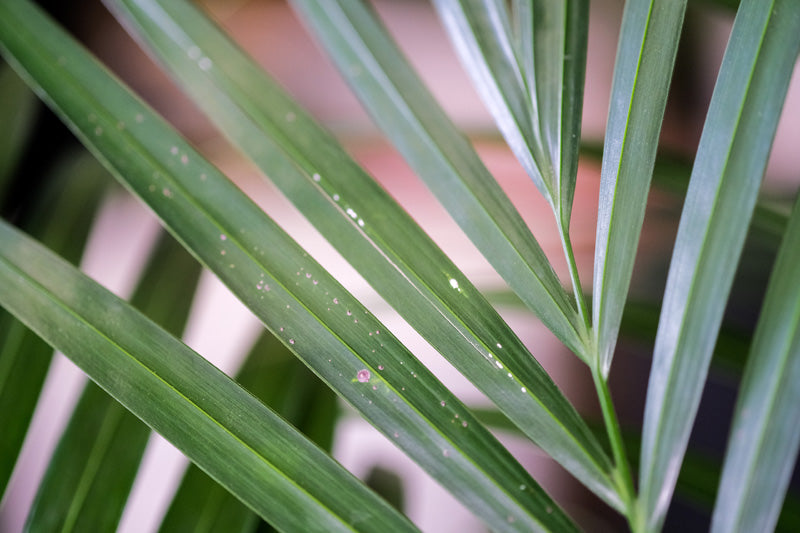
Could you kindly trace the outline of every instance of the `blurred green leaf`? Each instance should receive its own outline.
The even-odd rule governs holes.
[[[640,519],[646,530],[656,530],[662,524],[693,423],[728,294],[753,209],[793,67],[800,48],[800,3],[780,0],[765,2],[757,0],[742,2],[720,72],[698,151],[674,249],[656,342],[645,413],[640,478]]]
[[[3,437],[0,441],[0,495],[4,492],[21,447],[53,354],[51,347],[4,310],[0,310],[0,425],[3,429]],[[51,248],[62,254],[67,260],[75,262],[79,260],[97,208],[105,191],[108,176],[96,161],[84,153],[73,155],[56,165],[57,170],[50,184],[38,197],[38,203],[30,213],[21,214],[25,220],[25,226]]]
[[[397,472],[386,469],[380,466],[374,466],[369,472],[365,479],[365,483],[383,497],[394,507],[402,512],[404,505],[404,496],[403,479]]]
[[[660,1],[633,0],[626,3],[617,54],[602,164],[595,258],[592,313],[595,338],[598,354],[597,366],[602,376],[607,377],[615,349],[619,326],[627,296],[647,200],[663,116],[687,0]]]
[[[740,0],[692,0],[691,4],[697,5],[710,6],[722,8],[729,9],[731,13],[735,13],[738,8],[740,4]]]
[[[449,361],[515,419],[531,438],[614,506],[620,502],[608,478],[608,460],[571,406],[516,336],[478,292],[385,193],[373,182],[312,119],[267,79],[259,67],[232,45],[202,14],[185,2],[125,1],[113,2],[129,25],[134,23],[161,59],[228,134],[264,170],[373,285]]]
[[[12,473],[20,451],[53,354],[52,348],[41,340],[21,323],[4,310],[0,310],[0,423],[3,428],[3,437],[0,441],[0,496],[4,493]]]
[[[769,284],[740,389],[711,528],[715,532],[740,531],[768,531],[774,529],[800,444],[800,374],[800,247],[800,202],[797,202],[790,220]],[[800,26],[800,12],[796,18]]]
[[[167,227],[247,305],[299,357],[366,418],[486,522],[499,531],[574,530],[574,525],[508,452],[427,369],[362,306],[255,205],[151,111],[108,75],[93,59],[31,5],[20,0],[0,3],[0,38],[5,49],[36,84],[82,140],[105,161],[118,177],[159,215]],[[255,490],[237,494],[267,515],[276,511],[280,519],[295,523],[296,513],[287,516],[292,496],[287,488],[280,501],[263,502]],[[319,527],[334,527],[323,514],[315,518],[310,511],[302,519]],[[236,407],[239,424],[245,418],[237,400],[217,407],[224,413]],[[277,459],[293,461],[292,448],[273,449]],[[252,473],[249,469],[221,481],[244,483]],[[196,66],[199,70],[215,68],[213,61],[203,55]],[[380,510],[356,508],[355,513],[380,516]],[[188,410],[182,422],[191,422],[194,411]],[[359,489],[351,487],[347,496],[352,499]],[[378,527],[367,519],[360,527]],[[329,483],[324,489],[341,494]],[[259,411],[255,403],[247,416]],[[274,479],[282,484],[293,477]],[[304,494],[294,495],[301,501],[307,501]],[[450,423],[458,415],[461,425]],[[236,389],[219,396],[236,395]],[[204,388],[193,381],[187,386]],[[312,461],[328,461],[324,455]],[[225,467],[216,476],[229,473]]]
[[[6,63],[0,63],[0,122],[3,126],[3,135],[0,135],[0,199],[8,184],[18,160],[33,128],[38,108],[38,100],[34,94],[12,69]]]
[[[90,383],[85,388],[54,454],[51,459],[28,516],[26,526],[26,531],[113,531],[118,523],[150,432],[148,428],[111,398],[99,387]]]
[[[26,529],[30,531],[110,531],[116,528],[135,478],[150,432],[149,428],[91,381],[86,386],[52,457],[29,514]],[[174,335],[183,331],[200,271],[200,265],[170,236],[163,234],[156,246],[148,266],[130,303]]]

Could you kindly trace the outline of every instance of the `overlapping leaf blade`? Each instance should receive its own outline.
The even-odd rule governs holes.
[[[602,165],[593,282],[593,328],[598,354],[598,365],[601,375],[607,377],[611,364],[639,241],[667,96],[679,41],[686,1],[633,0],[626,3],[616,61]]]
[[[528,76],[533,72],[523,72],[523,67],[517,56],[515,43],[505,2],[497,0],[482,1],[478,0],[436,0],[435,5],[465,68],[473,80],[473,84],[487,107],[492,114],[501,132],[515,155],[542,194],[556,210],[559,190],[556,184],[555,168],[549,154],[538,140],[542,137],[538,115],[532,118],[532,112],[538,112],[532,106],[527,86]]]
[[[739,395],[713,517],[711,530],[715,532],[740,531],[770,531],[775,528],[800,444],[800,371],[800,245],[800,203],[796,203],[774,267],[754,338]]]
[[[324,132],[198,11],[181,2],[116,1],[108,2],[120,10],[128,24],[134,24],[162,59],[234,142],[254,160],[321,231],[399,312],[466,376],[515,419],[538,444],[611,504],[619,508],[619,499],[607,475],[609,464],[602,450],[573,409],[514,334],[476,290],[387,195]]]
[[[588,25],[588,4],[582,0],[566,2],[525,1],[513,2],[517,33],[513,36],[506,3],[499,0],[438,0],[435,5],[465,68],[514,154],[552,207],[569,270],[579,319],[578,331],[583,333],[579,348],[569,347],[586,362],[592,361],[594,350],[589,335],[590,323],[569,234],[569,223],[577,173],[577,162]]]
[[[364,416],[497,531],[547,530],[568,531],[575,527],[505,449],[469,413],[374,317],[234,186],[29,3],[20,0],[0,3],[0,39],[7,53],[35,83],[83,141],[105,161],[118,177],[157,213],[171,231],[204,263],[297,355]],[[387,518],[367,519],[384,511],[352,504],[350,521],[357,520],[359,527],[385,527]],[[283,518],[330,525],[324,514],[298,517],[288,489],[278,511]],[[357,487],[333,492],[364,498]],[[215,407],[225,413],[236,406],[222,403]],[[196,416],[186,413],[188,423],[199,423]],[[289,444],[282,449],[287,456],[294,453]],[[232,484],[240,474],[220,481]],[[208,57],[199,64],[211,68]],[[303,493],[294,495],[303,502]]]
[[[266,331],[252,349],[237,376],[237,382],[326,450],[330,448],[337,410],[336,398],[332,391],[323,384],[272,335]],[[239,531],[243,533],[255,531],[258,524],[257,516],[227,491],[194,465],[190,465],[158,530],[165,533],[183,530],[226,533]]]
[[[645,411],[640,477],[640,519],[647,531],[659,529],[664,518],[695,416],[728,293],[754,205],[794,63],[800,49],[800,3],[780,0],[765,2],[756,0],[742,2],[723,61],[693,170],[672,259],[658,331]]]
[[[391,140],[416,172],[498,272],[550,329],[574,352],[583,356],[583,326],[545,255],[512,204],[467,141],[456,128],[415,73],[369,7],[362,2],[296,0],[292,3],[301,13],[324,48],[377,124]]]
[[[133,483],[150,434],[149,428],[93,382],[88,382],[53,455],[28,516],[26,529],[30,531],[110,531],[116,528]],[[200,265],[173,239],[164,232],[159,240],[148,266],[131,300],[131,304],[172,334],[178,334],[183,330],[200,272]]]
[[[310,531],[382,531],[388,527],[403,531],[415,531],[409,523],[330,458],[216,368],[125,303],[4,222],[0,224],[0,302],[36,332],[78,364],[89,376],[251,506],[282,529]],[[315,465],[310,474],[308,464]]]
[[[552,206],[562,233],[568,233],[576,176],[588,28],[588,1],[549,2],[538,0],[516,0],[511,3],[513,19],[509,19],[507,4],[498,0],[438,0],[435,4],[465,68],[512,150],[540,191]]]

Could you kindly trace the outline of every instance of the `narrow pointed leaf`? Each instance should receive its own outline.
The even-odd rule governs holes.
[[[325,449],[329,449],[336,420],[336,399],[332,392],[326,387],[272,335],[265,333],[253,347],[237,376],[237,382]],[[177,531],[196,531],[225,533],[254,531],[258,523],[258,516],[193,464],[187,470],[159,530],[165,533]]]
[[[514,2],[518,35],[513,36],[506,2],[499,0],[436,0],[435,5],[465,68],[514,154],[550,204],[556,219],[564,253],[567,260],[581,324],[577,330],[584,333],[580,349],[575,352],[587,362],[594,357],[592,343],[588,338],[590,325],[569,235],[569,223],[577,169],[577,150],[582,92],[574,93],[582,85],[585,68],[585,50],[588,26],[588,5],[581,0],[569,2]],[[561,143],[566,135],[571,144],[562,148]]]
[[[13,471],[45,379],[53,353],[53,349],[6,311],[0,309],[0,410],[0,423],[3,430],[3,437],[0,441],[0,498],[4,493]]]
[[[436,0],[434,4],[466,71],[471,76],[473,84],[490,112],[511,149],[544,197],[557,210],[559,189],[556,182],[555,167],[543,145],[539,142],[543,135],[539,121],[530,119],[534,114],[538,118],[538,109],[534,109],[529,96],[526,77],[516,53],[516,48],[506,5],[502,0]]]
[[[277,337],[366,418],[497,531],[574,530],[572,523],[503,447],[431,373],[359,303],[254,204],[159,118],[99,66],[95,61],[29,3],[17,0],[0,3],[0,39],[7,53],[35,83],[83,141],[104,160],[116,176],[152,208],[170,230],[246,304]],[[374,513],[355,504],[352,513]],[[370,519],[357,525],[377,528]],[[207,57],[200,66],[214,68]],[[452,423],[458,414],[461,425]]]
[[[309,531],[352,531],[415,530],[409,523],[302,435],[201,357],[125,303],[4,222],[0,224],[0,302],[55,347],[65,353],[96,382],[235,493],[259,513],[282,529]]]
[[[561,227],[568,229],[576,181],[581,124],[588,32],[588,0],[574,0],[555,2],[545,0],[514,0],[512,4],[514,17],[513,22],[517,37],[517,51],[530,99],[530,120],[534,122],[533,130],[540,132],[536,142],[541,144],[553,168],[558,210],[557,215]]]
[[[800,202],[795,208],[777,258],[769,284],[740,390],[711,527],[712,532],[772,531],[775,527],[800,445],[800,362],[800,236]]]
[[[0,426],[3,436],[0,440],[0,496],[4,492],[20,450],[54,351],[34,333],[4,310],[0,310]],[[40,195],[38,205],[26,217],[26,226],[50,247],[75,263],[79,260],[97,208],[103,195],[108,177],[101,167],[86,153],[67,159],[62,163],[50,186]]]
[[[641,519],[647,530],[657,530],[663,521],[696,413],[725,305],[758,192],[791,74],[800,49],[800,4],[792,0],[776,1],[747,0],[741,3],[722,64],[696,158],[672,258],[657,336],[646,402],[640,472]]]
[[[625,6],[614,75],[603,156],[593,278],[593,324],[601,374],[607,376],[611,365],[623,310],[627,296],[646,205],[666,101],[679,41],[686,4],[686,0],[630,0]]]
[[[466,376],[515,419],[532,439],[608,502],[616,506],[619,500],[608,477],[609,463],[599,444],[554,384],[496,312],[396,204],[324,132],[201,14],[182,2],[123,1],[110,3],[122,9],[129,24],[136,24],[151,45],[197,100],[206,104],[211,115],[241,148],[258,163],[318,228],[416,329]]]
[[[469,143],[456,128],[418,77],[369,6],[361,2],[295,0],[293,4],[313,30],[314,34],[366,108],[373,119],[496,270],[545,324],[575,353],[583,355],[582,328],[574,308],[545,255],[513,205],[483,164]]]
[[[88,382],[54,453],[28,516],[26,529],[30,531],[111,531],[116,529],[133,483],[150,434],[149,428],[93,382]],[[200,270],[199,264],[172,238],[164,233],[153,254],[148,267],[131,300],[132,305],[160,324],[170,333],[178,334],[183,330]]]

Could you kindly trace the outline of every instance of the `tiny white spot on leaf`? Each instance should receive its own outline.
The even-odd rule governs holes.
[[[450,286],[454,289],[458,291],[460,294],[461,290],[459,284],[457,280],[453,278],[450,278],[449,281]]]

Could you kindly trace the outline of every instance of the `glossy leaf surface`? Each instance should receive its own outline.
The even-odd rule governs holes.
[[[592,319],[598,358],[597,365],[602,375],[607,377],[611,365],[624,306],[626,301],[650,186],[664,111],[678,47],[687,0],[633,0],[626,3],[618,49],[603,154],[594,265]]]
[[[377,289],[419,332],[467,377],[515,419],[526,433],[587,485],[615,506],[618,500],[607,476],[608,463],[599,445],[552,381],[495,311],[418,228],[302,109],[281,92],[250,59],[241,54],[210,22],[188,4],[147,0],[122,0],[113,4],[125,7],[123,20],[133,23],[195,98],[208,104],[211,116],[221,125],[228,135],[254,160]],[[202,69],[205,57],[213,67]],[[175,31],[179,20],[183,30]]]
[[[25,69],[26,75],[37,82],[83,141],[103,158],[116,175],[160,216],[167,227],[241,299],[289,348],[372,423],[495,529],[513,531],[537,529],[568,530],[574,526],[511,456],[425,368],[387,330],[240,191],[62,33],[25,2],[2,3],[0,28],[4,46]],[[35,34],[40,45],[33,54],[27,46]],[[200,58],[198,68],[214,68],[212,60]],[[460,425],[450,423],[459,414]]]
[[[743,1],[738,13],[717,82],[695,162],[672,258],[659,324],[646,402],[640,476],[640,518],[647,531],[659,529],[666,513],[697,409],[736,265],[742,248],[793,67],[800,49],[800,3],[789,1],[755,1]]]
[[[755,334],[741,386],[710,531],[723,532],[769,531],[775,528],[800,444],[800,426],[796,423],[800,416],[800,268],[800,207],[796,205],[776,261]]]
[[[88,382],[53,455],[28,516],[26,529],[30,531],[110,531],[116,529],[139,467],[150,433],[149,428],[94,383]],[[199,264],[171,237],[163,233],[130,303],[173,334],[178,334],[183,330],[200,271]]]

